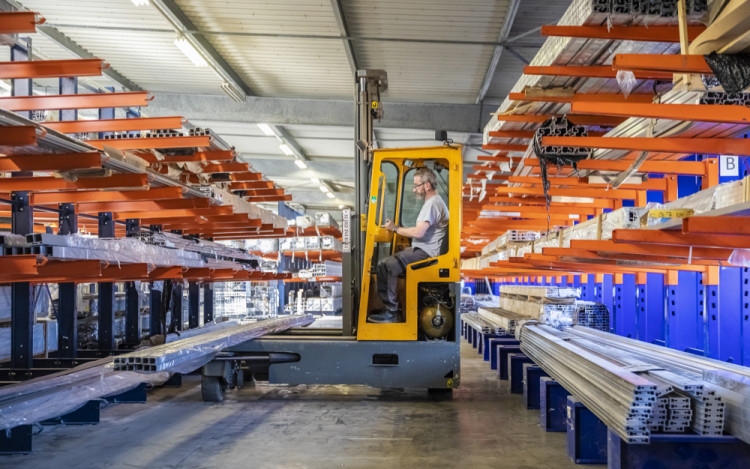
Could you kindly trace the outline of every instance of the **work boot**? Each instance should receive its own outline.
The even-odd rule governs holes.
[[[395,323],[402,322],[400,315],[398,310],[384,310],[378,313],[370,314],[367,318],[367,322],[372,323]]]

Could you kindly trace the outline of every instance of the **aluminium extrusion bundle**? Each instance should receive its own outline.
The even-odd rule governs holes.
[[[566,341],[568,335],[549,326],[539,324],[527,323],[520,329],[521,350],[576,397],[613,431],[628,443],[646,444],[650,442],[649,422],[652,418],[654,405],[656,401],[657,385],[651,381],[625,368],[614,364],[595,354]]]
[[[114,369],[122,371],[135,371],[145,373],[163,371],[185,373],[193,371],[208,362],[217,354],[224,349],[261,336],[279,332],[296,327],[301,327],[311,324],[314,320],[311,315],[299,315],[282,317],[255,322],[217,330],[186,339],[117,356],[114,360]]]
[[[478,315],[496,326],[498,330],[502,330],[511,335],[515,334],[516,328],[524,321],[531,319],[536,319],[517,313],[500,308],[488,308],[480,307],[478,310]]]
[[[504,335],[508,332],[501,324],[496,321],[492,321],[486,317],[481,315],[478,313],[468,312],[470,313],[464,313],[460,315],[461,321],[462,321],[474,329],[484,334],[491,334]]]

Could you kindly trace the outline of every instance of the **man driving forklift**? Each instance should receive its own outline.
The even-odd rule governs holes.
[[[387,220],[384,228],[406,238],[414,239],[411,246],[379,261],[377,268],[377,279],[378,293],[384,306],[384,310],[369,315],[367,321],[373,323],[394,323],[403,321],[397,300],[397,277],[406,271],[406,265],[440,255],[441,242],[447,234],[449,219],[449,209],[437,192],[437,177],[431,169],[424,167],[415,171],[413,191],[418,199],[423,199],[424,203],[419,213],[414,227],[407,227],[397,226],[392,220]]]

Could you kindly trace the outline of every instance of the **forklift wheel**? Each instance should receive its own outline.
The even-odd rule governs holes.
[[[201,383],[201,387],[202,397],[204,402],[221,402],[224,398],[224,392],[226,388],[226,385],[220,377],[210,376],[202,376]]]
[[[244,372],[243,370],[238,368],[236,371],[235,382],[236,389],[239,390],[243,388],[245,383],[245,377]]]

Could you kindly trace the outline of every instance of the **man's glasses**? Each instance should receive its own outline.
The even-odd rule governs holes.
[[[430,181],[426,181],[422,183],[414,186],[414,190],[415,189],[427,183],[428,182]]]

